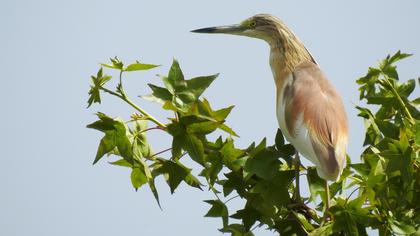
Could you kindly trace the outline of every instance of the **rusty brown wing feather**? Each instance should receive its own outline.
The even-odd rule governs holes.
[[[340,95],[330,83],[317,65],[312,62],[303,62],[296,66],[293,72],[293,80],[290,84],[286,85],[284,96],[285,108],[285,112],[288,113],[286,123],[289,132],[292,136],[296,128],[296,121],[299,115],[303,113],[303,121],[309,132],[311,143],[317,159],[321,165],[320,167],[326,178],[330,180],[334,180],[338,178],[345,164],[348,129],[346,113]]]

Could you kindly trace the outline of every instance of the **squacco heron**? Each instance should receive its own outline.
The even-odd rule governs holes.
[[[297,151],[295,160],[297,172],[295,198],[300,201],[299,190],[299,172],[300,164],[298,152],[300,153],[315,165],[318,175],[325,180],[326,196],[326,203],[325,212],[329,207],[329,196],[328,181],[337,181],[346,163],[346,149],[348,137],[348,129],[346,113],[340,95],[329,81],[305,46],[297,37],[282,21],[275,17],[267,14],[258,14],[243,21],[239,24],[234,25],[204,28],[191,31],[197,33],[219,33],[246,36],[261,39],[267,42],[270,47],[270,55],[269,60],[276,87],[276,113],[279,126],[286,139],[294,146]]]

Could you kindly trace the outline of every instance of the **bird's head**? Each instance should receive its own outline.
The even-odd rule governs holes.
[[[190,31],[196,33],[211,33],[228,34],[245,36],[264,40],[270,43],[278,37],[279,31],[283,24],[279,19],[273,16],[266,14],[259,14],[246,19],[238,24],[222,26],[203,28]]]

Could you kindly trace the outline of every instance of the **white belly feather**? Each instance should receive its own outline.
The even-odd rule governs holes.
[[[286,138],[297,150],[301,154],[307,159],[317,166],[320,166],[320,164],[316,157],[316,155],[312,145],[308,130],[303,122],[303,114],[299,115],[294,127],[295,127],[293,137],[289,132],[287,128],[286,123],[285,116],[287,115],[285,112],[285,103],[281,100],[283,100],[283,92],[285,92],[280,90],[277,103],[277,109],[276,113],[279,126],[283,134]],[[283,91],[287,84],[291,82],[293,78],[291,74],[285,81],[285,86],[282,87]]]

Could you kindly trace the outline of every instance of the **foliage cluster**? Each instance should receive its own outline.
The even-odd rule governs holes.
[[[117,97],[131,106],[135,110],[129,120],[110,117],[103,113],[97,112],[98,120],[86,126],[105,133],[99,144],[94,164],[107,155],[121,157],[110,164],[131,169],[131,181],[135,190],[148,184],[159,205],[159,197],[154,180],[160,176],[164,177],[172,194],[181,183],[196,188],[212,191],[216,197],[205,201],[210,207],[205,217],[219,217],[222,223],[220,231],[236,236],[245,235],[250,236],[254,227],[263,227],[283,235],[367,235],[367,228],[377,229],[380,235],[409,234],[420,234],[420,114],[419,110],[420,98],[410,100],[410,95],[415,89],[415,79],[400,83],[394,63],[410,55],[398,53],[383,60],[377,68],[369,68],[367,75],[356,81],[360,86],[360,99],[365,101],[373,111],[366,107],[356,106],[366,124],[365,149],[361,155],[361,162],[347,165],[340,180],[330,185],[332,205],[326,222],[322,215],[323,200],[326,196],[323,180],[318,176],[314,167],[296,166],[293,161],[294,147],[286,143],[279,129],[276,135],[275,144],[269,146],[265,139],[241,149],[235,145],[236,134],[225,122],[233,106],[215,110],[201,95],[219,75],[202,76],[186,80],[177,61],[175,59],[167,76],[160,76],[163,86],[148,84],[152,93],[142,98],[161,104],[163,109],[172,111],[173,116],[162,122],[134,103],[126,94],[122,82],[124,73],[155,68],[157,66],[138,62],[126,66],[117,58],[112,58],[110,64],[103,64],[97,74],[92,77],[92,84],[89,93],[88,106],[101,102],[101,94],[105,92]],[[173,136],[171,148],[157,152],[153,152],[146,133],[155,129]],[[298,175],[306,175],[310,195],[299,200],[295,195],[296,187],[294,180]],[[119,72],[119,83],[114,91],[104,87],[112,77],[103,73],[103,66]],[[199,176],[194,176],[190,168],[185,165],[184,158],[190,158],[201,166]],[[233,212],[229,208],[229,201],[238,197],[244,200],[243,208]],[[226,133],[215,139],[210,139],[217,130]],[[170,158],[162,157],[165,152],[170,152]]]

